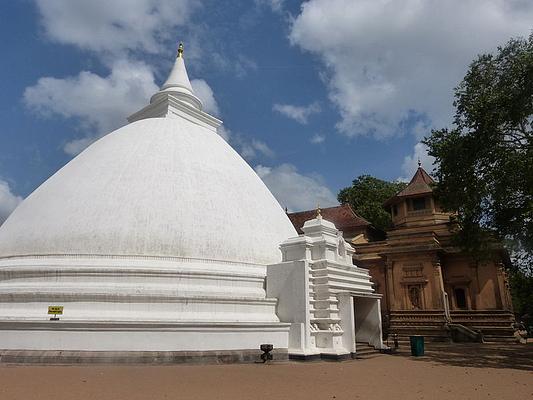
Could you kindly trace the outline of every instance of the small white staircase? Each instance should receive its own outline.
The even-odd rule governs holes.
[[[371,359],[379,356],[383,354],[378,350],[377,350],[372,346],[367,343],[361,342],[356,342],[356,353],[355,358],[358,359]]]

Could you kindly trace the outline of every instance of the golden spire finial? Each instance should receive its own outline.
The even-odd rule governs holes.
[[[177,58],[183,58],[183,54],[184,50],[183,42],[180,42],[178,47],[177,54]]]
[[[321,210],[320,205],[321,204],[317,203],[316,216],[316,218],[320,218],[322,217],[321,214]]]

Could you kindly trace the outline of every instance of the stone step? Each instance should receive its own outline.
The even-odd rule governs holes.
[[[472,324],[465,324],[463,325],[475,331],[481,331],[485,339],[486,338],[495,337],[502,338],[507,337],[514,341],[514,334],[515,330],[510,326],[483,326]]]
[[[512,335],[483,335],[483,343],[516,343],[518,340]],[[428,335],[423,335],[425,342],[433,343],[452,342],[450,337]],[[409,336],[405,335],[399,335],[398,341],[400,348],[410,348],[410,343]],[[394,347],[394,339],[392,335],[389,335],[388,340],[384,343],[391,347]]]
[[[428,315],[442,315],[444,314],[444,310],[393,310],[389,313],[391,313],[391,315],[419,315],[423,314]]]
[[[375,353],[367,354],[360,355],[359,353],[356,353],[355,358],[361,360],[367,360],[383,356],[383,354],[379,352]]]
[[[389,336],[396,334],[401,336],[408,337],[414,335],[442,336],[448,336],[448,330],[444,326],[440,327],[424,326],[395,326],[389,328]]]
[[[424,338],[425,342],[451,342],[451,337],[445,334],[441,333],[439,334],[421,334]],[[410,346],[410,334],[400,334],[398,338],[399,344],[403,344],[409,346]],[[394,336],[391,334],[389,334],[388,339],[388,345],[392,347],[394,346]]]
[[[505,322],[513,323],[515,319],[511,316],[505,315],[455,315],[454,314],[450,315],[450,319],[469,321],[479,321],[488,322],[492,321]]]
[[[503,336],[495,335],[484,335],[483,339],[485,344],[486,343],[517,343],[518,341],[517,337],[507,335]]]
[[[375,347],[369,345],[366,343],[356,343],[356,351],[359,352],[365,353],[369,353],[380,352],[374,348]]]
[[[373,358],[382,354],[379,350],[377,350],[372,346],[367,343],[361,342],[356,342],[356,358],[361,359],[366,359]]]
[[[506,324],[511,325],[516,321],[510,318],[490,317],[492,318],[487,317],[483,317],[479,318],[475,317],[457,316],[451,316],[451,321],[467,321],[471,323],[488,324],[495,324],[497,325],[502,324]]]
[[[427,343],[450,343],[451,339],[448,337],[436,336],[434,337],[424,336],[424,342]],[[405,347],[409,348],[410,346],[410,339],[405,337],[400,339],[398,342],[400,347]],[[394,347],[394,341],[393,339],[389,339],[388,344],[388,346],[393,347]]]
[[[409,328],[418,329],[445,329],[446,324],[444,323],[433,324],[429,323],[426,321],[422,321],[418,323],[410,323],[408,324],[392,322],[389,325],[390,329],[411,329]]]
[[[498,315],[513,316],[512,312],[503,310],[453,310],[449,312],[452,316],[455,315]]]
[[[514,335],[514,329],[510,327],[483,327],[479,326],[465,325],[467,326],[474,330],[480,330],[485,335],[510,336]]]
[[[376,349],[366,349],[360,350],[362,349],[356,349],[356,353],[357,357],[361,357],[369,355],[380,354],[380,352],[375,350]]]
[[[466,318],[453,318],[452,316],[451,320],[455,323],[464,323],[480,325],[486,325],[507,326],[511,326],[513,322],[514,321],[508,320],[502,320],[498,319],[488,320],[484,319]]]
[[[504,311],[470,311],[458,312],[456,311],[451,313],[451,318],[453,322],[460,323],[464,325],[489,326],[511,326],[515,319],[512,313]]]
[[[421,335],[426,337],[426,341],[431,342],[446,342],[451,340],[451,335],[442,311],[411,311],[402,310],[390,312],[389,324],[389,342],[395,333],[400,335],[408,344],[408,337],[412,335]],[[466,311],[451,311],[451,323],[462,325],[467,328],[474,331],[481,331],[486,341],[495,342],[502,342],[510,343],[515,341],[514,334],[514,330],[512,324],[514,320],[513,314],[507,311],[499,310],[487,310],[481,311],[470,310]]]

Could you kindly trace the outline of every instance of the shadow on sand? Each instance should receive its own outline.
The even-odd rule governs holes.
[[[472,344],[460,343],[448,344],[426,343],[425,354],[423,357],[412,357],[412,359],[421,362],[432,362],[441,364],[465,367],[488,368],[504,368],[531,371],[533,371],[533,344]],[[411,357],[408,349],[401,349],[400,356],[406,356]]]

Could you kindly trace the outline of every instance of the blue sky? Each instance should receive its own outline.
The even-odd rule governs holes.
[[[92,141],[126,123],[125,117],[141,108],[165,78],[173,62],[178,40],[184,41],[187,68],[198,96],[204,101],[206,108],[224,121],[224,137],[253,166],[284,207],[295,210],[335,204],[336,192],[362,173],[390,180],[412,176],[418,157],[429,171],[432,163],[419,140],[432,129],[449,125],[452,115],[452,88],[460,81],[470,61],[480,52],[491,51],[513,36],[530,34],[533,18],[533,3],[521,0],[411,0],[397,1],[375,0],[249,0],[245,1],[155,0],[24,0],[0,2],[0,31],[2,38],[0,117],[0,223],[18,203]]]

